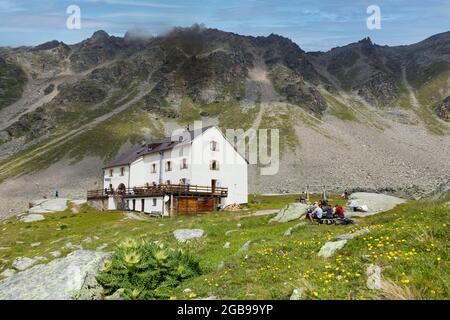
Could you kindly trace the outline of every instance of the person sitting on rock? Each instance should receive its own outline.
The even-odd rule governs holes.
[[[322,204],[320,204],[310,213],[308,213],[308,217],[311,223],[314,223],[314,219],[322,219],[323,213]]]

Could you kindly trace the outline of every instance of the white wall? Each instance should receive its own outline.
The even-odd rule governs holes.
[[[240,156],[232,146],[225,138],[219,130],[213,127],[204,132],[204,134],[193,141],[192,148],[192,175],[191,184],[210,186],[212,178],[218,180],[218,187],[228,187],[228,197],[222,200],[222,205],[227,205],[237,203],[247,203],[248,199],[248,189],[247,185],[248,181],[247,163],[244,158]],[[210,170],[210,161],[217,160],[219,164],[219,171]],[[218,141],[218,151],[212,151],[210,145],[211,141]]]
[[[248,173],[247,171],[248,165],[244,158],[237,153],[237,152],[217,128],[212,127],[199,136],[190,143],[178,146],[171,150],[164,151],[162,167],[160,167],[160,153],[154,153],[141,157],[131,164],[131,172],[129,174],[127,166],[124,177],[120,177],[120,167],[114,169],[113,185],[115,189],[120,183],[124,183],[128,187],[140,187],[153,182],[159,184],[160,176],[160,170],[162,170],[162,184],[169,180],[173,184],[178,184],[183,177],[192,185],[211,186],[211,180],[216,179],[218,182],[217,187],[228,187],[228,197],[222,200],[222,205],[227,205],[237,203],[247,203],[248,199]],[[211,160],[217,160],[219,164],[219,171],[210,170],[210,164]],[[212,151],[210,144],[212,140],[218,142],[218,151]],[[169,159],[172,163],[172,171],[165,171],[165,164]],[[181,169],[181,164],[183,158],[187,158],[188,165],[188,169]],[[156,173],[152,173],[152,164],[155,163],[157,167]],[[140,198],[137,202],[136,210],[140,211]],[[150,201],[149,205],[145,204],[145,210],[147,213],[147,208],[152,208]],[[128,173],[130,176],[130,186],[128,186]],[[109,176],[109,171],[105,170],[105,176]],[[110,185],[105,183],[105,186]]]
[[[105,169],[104,172],[104,182],[103,188],[108,188],[108,190],[111,183],[112,185],[114,190],[116,190],[120,184],[124,183],[123,184],[128,188],[129,178],[130,173],[129,166],[127,165]],[[121,174],[121,168],[124,168],[124,174],[122,177]],[[110,177],[110,172],[111,168],[113,171],[113,175],[114,176]]]
[[[165,206],[163,208],[163,198],[161,197],[148,197],[144,198],[129,198],[125,199],[125,201],[129,201],[129,209],[133,211],[133,201],[134,199],[136,203],[135,207],[135,211],[142,212],[142,200],[144,200],[144,212],[146,213],[157,212],[162,212],[164,209],[164,215],[168,217],[169,213],[166,209]],[[156,206],[153,206],[153,199],[156,199]]]

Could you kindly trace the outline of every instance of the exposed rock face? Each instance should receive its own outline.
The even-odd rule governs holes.
[[[300,300],[304,299],[305,295],[305,288],[298,288],[294,289],[290,297],[290,300]]]
[[[400,198],[382,194],[372,193],[358,192],[350,195],[349,200],[350,198],[349,205],[352,206],[360,206],[364,205],[368,207],[367,212],[351,212],[349,209],[346,215],[349,216],[364,216],[371,215],[390,210],[391,209],[400,204],[405,202],[405,200]]]
[[[305,223],[307,222],[302,222],[295,225],[296,226],[291,227],[287,230],[286,231],[284,234],[285,237],[290,236],[292,233],[294,231],[300,227],[307,224]]]
[[[354,233],[341,235],[335,238],[335,240],[349,240],[359,236],[370,232],[370,230],[368,229],[362,229],[355,232]]]
[[[380,266],[375,265],[371,265],[367,267],[366,273],[368,277],[366,283],[366,285],[369,289],[374,290],[381,290],[382,288],[382,281],[381,274],[382,270]]]
[[[0,300],[70,300],[82,289],[86,279],[90,278],[97,273],[107,255],[106,253],[80,250],[71,253],[64,258],[56,259],[45,265],[39,265],[13,275],[1,281],[0,282]]]
[[[290,203],[282,209],[280,211],[276,217],[272,218],[269,222],[287,222],[291,221],[296,220],[305,215],[308,205],[300,203]]]
[[[196,238],[200,238],[204,235],[204,231],[201,229],[178,229],[173,232],[175,238],[180,242],[185,242],[188,240],[194,239]]]
[[[347,240],[339,240],[337,241],[327,242],[320,250],[318,254],[318,256],[325,258],[328,258],[332,256],[339,250],[343,248],[347,242]]]
[[[31,222],[33,222],[45,220],[45,217],[43,215],[39,214],[28,214],[30,215],[22,216],[20,220],[20,221],[28,223]]]
[[[13,262],[12,266],[18,270],[24,270],[28,268],[38,262],[38,260],[25,257],[17,257]]]
[[[67,208],[67,202],[70,200],[61,198],[62,199],[53,199],[40,201],[36,206],[34,206],[27,211],[30,213],[37,214],[48,213],[65,211]]]

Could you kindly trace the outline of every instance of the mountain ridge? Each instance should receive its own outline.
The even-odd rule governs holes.
[[[391,47],[374,44],[369,38],[324,52],[306,52],[288,38],[273,34],[266,37],[242,36],[196,25],[190,28],[176,28],[163,36],[144,38],[129,33],[123,37],[110,36],[105,31],[97,31],[89,38],[77,44],[68,45],[55,40],[34,47],[0,48],[0,58],[8,74],[23,73],[15,85],[10,85],[10,77],[0,77],[0,179],[0,189],[11,180],[23,185],[27,177],[40,174],[66,160],[76,172],[78,164],[91,157],[104,164],[126,146],[147,138],[163,136],[178,126],[184,126],[196,120],[226,128],[280,128],[282,168],[279,177],[269,183],[266,178],[257,176],[256,169],[251,174],[251,190],[267,184],[265,191],[293,191],[307,183],[328,184],[334,189],[351,188],[383,189],[387,187],[414,195],[427,193],[450,172],[444,159],[447,151],[440,151],[448,142],[449,133],[450,61],[450,32],[438,34],[412,45]],[[352,144],[359,147],[365,145],[372,146],[372,159],[365,159],[360,155],[346,155],[342,165],[336,162],[335,154],[345,150],[350,152]],[[372,163],[376,159],[382,163],[410,163],[401,170]],[[71,192],[81,194],[87,186],[75,181]],[[410,175],[411,170],[427,177],[422,183]],[[309,153],[322,152],[325,159],[313,160]],[[438,159],[426,160],[429,153],[439,153]],[[351,163],[357,163],[361,169],[351,172]],[[385,142],[392,140],[397,148],[392,150]],[[98,176],[85,178],[91,186]],[[9,88],[14,88],[15,96],[7,96]],[[323,173],[331,169],[332,181]],[[436,169],[434,173],[427,172],[427,165]],[[413,160],[408,159],[415,153],[422,155]],[[104,139],[103,145],[97,145],[97,139]],[[52,185],[61,185],[56,178]]]

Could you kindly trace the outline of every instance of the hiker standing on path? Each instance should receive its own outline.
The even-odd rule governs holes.
[[[55,197],[58,198],[59,196],[59,192],[57,189],[55,192]]]

